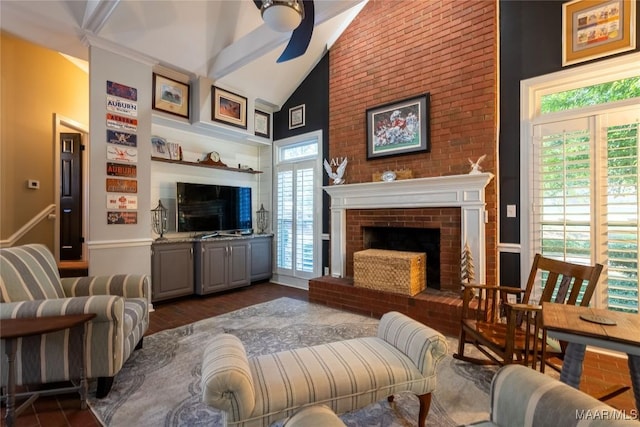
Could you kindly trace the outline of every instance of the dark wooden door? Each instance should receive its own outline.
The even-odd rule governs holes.
[[[60,260],[78,260],[82,259],[82,184],[82,151],[81,134],[77,133],[60,133],[60,140],[60,213]]]

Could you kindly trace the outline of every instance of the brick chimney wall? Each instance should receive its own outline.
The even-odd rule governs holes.
[[[372,174],[388,170],[411,169],[414,178],[462,174],[470,170],[468,159],[475,160],[486,153],[483,170],[496,174],[497,134],[497,3],[492,0],[463,1],[455,0],[410,0],[404,1],[370,0],[330,50],[330,95],[329,152],[325,157],[347,157],[349,162],[345,176],[347,183],[371,182]],[[431,93],[430,122],[431,152],[366,160],[366,109],[427,93]],[[497,248],[497,211],[496,178],[486,188],[488,219],[486,230],[487,258],[487,283],[495,283]]]

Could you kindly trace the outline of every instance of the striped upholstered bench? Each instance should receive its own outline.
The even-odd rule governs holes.
[[[431,394],[436,385],[436,365],[447,352],[447,342],[442,334],[400,313],[391,312],[384,315],[380,321],[376,337],[365,337],[279,352],[248,359],[244,347],[238,338],[229,334],[221,334],[205,351],[202,368],[203,402],[225,412],[228,425],[244,427],[267,426],[275,421],[291,416],[303,407],[318,404],[326,405],[338,414],[360,408],[403,391],[414,392],[420,399],[419,425],[423,426],[430,406]]]

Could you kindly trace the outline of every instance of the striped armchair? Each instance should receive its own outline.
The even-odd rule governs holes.
[[[60,279],[54,256],[45,245],[31,244],[12,248],[0,249],[0,319],[49,316],[84,313],[96,313],[96,317],[87,324],[85,363],[86,378],[98,378],[97,397],[105,397],[110,389],[114,378],[134,349],[142,347],[142,338],[149,325],[150,282],[147,275],[118,275]],[[21,385],[66,381],[79,377],[79,357],[75,357],[82,349],[77,347],[69,335],[71,331],[67,330],[36,337],[23,338],[18,345],[16,360],[17,371],[16,384]],[[7,384],[7,362],[2,357],[2,386]],[[0,342],[3,355],[5,342]]]
[[[492,381],[490,395],[490,420],[468,424],[467,427],[510,427],[533,426],[569,426],[592,427],[638,426],[637,413],[624,413],[578,390],[551,377],[519,364],[511,364],[503,367],[497,372]],[[636,420],[626,418],[635,416]]]

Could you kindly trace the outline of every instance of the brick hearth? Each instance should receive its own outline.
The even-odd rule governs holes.
[[[460,296],[455,293],[427,289],[413,297],[363,288],[354,287],[351,279],[335,278],[329,275],[309,280],[308,298],[311,302],[379,318],[385,313],[391,311],[397,311],[405,314],[447,335],[458,336],[462,302]]]

